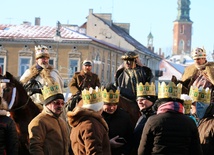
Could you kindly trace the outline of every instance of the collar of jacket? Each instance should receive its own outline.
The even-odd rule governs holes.
[[[92,76],[92,72],[86,73],[82,70],[80,71],[80,75],[84,76],[87,75]]]

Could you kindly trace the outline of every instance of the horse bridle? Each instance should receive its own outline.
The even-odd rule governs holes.
[[[15,101],[16,91],[16,87],[14,87],[13,90],[12,94],[12,98],[9,104],[8,109],[10,111],[14,111],[24,108],[28,103],[30,99],[30,98],[29,96],[27,102],[23,105],[14,109],[10,109],[13,107]],[[10,79],[0,79],[0,83],[10,83]],[[3,93],[2,91],[0,97],[3,98]]]

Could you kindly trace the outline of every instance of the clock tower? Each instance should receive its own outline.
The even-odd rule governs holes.
[[[188,54],[192,53],[191,52],[191,45],[192,27],[192,23],[193,23],[190,19],[189,12],[190,14],[190,0],[177,0],[178,8],[177,7],[178,12],[177,18],[174,22],[173,33],[173,55]]]

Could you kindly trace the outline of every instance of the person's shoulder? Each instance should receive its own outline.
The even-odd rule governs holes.
[[[196,69],[196,68],[195,64],[192,64],[188,66],[185,68],[185,70]]]

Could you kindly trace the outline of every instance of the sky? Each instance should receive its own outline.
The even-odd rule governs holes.
[[[93,9],[93,13],[111,13],[113,22],[118,23],[130,23],[130,35],[143,45],[147,47],[147,35],[151,32],[154,38],[153,43],[156,53],[160,47],[165,54],[164,56],[171,55],[173,40],[173,23],[176,19],[177,15],[177,0],[105,0],[60,0],[56,1],[50,0],[38,0],[34,1],[24,0],[6,0],[1,2],[0,17],[0,24],[20,24],[24,21],[29,21],[34,25],[35,21],[35,17],[40,17],[41,21],[41,26],[55,26],[57,21],[63,24],[82,25],[85,21],[89,13],[89,9]],[[190,20],[193,21],[192,30],[192,48],[204,46],[209,57],[214,50],[214,8],[214,0],[191,0],[190,9]]]

